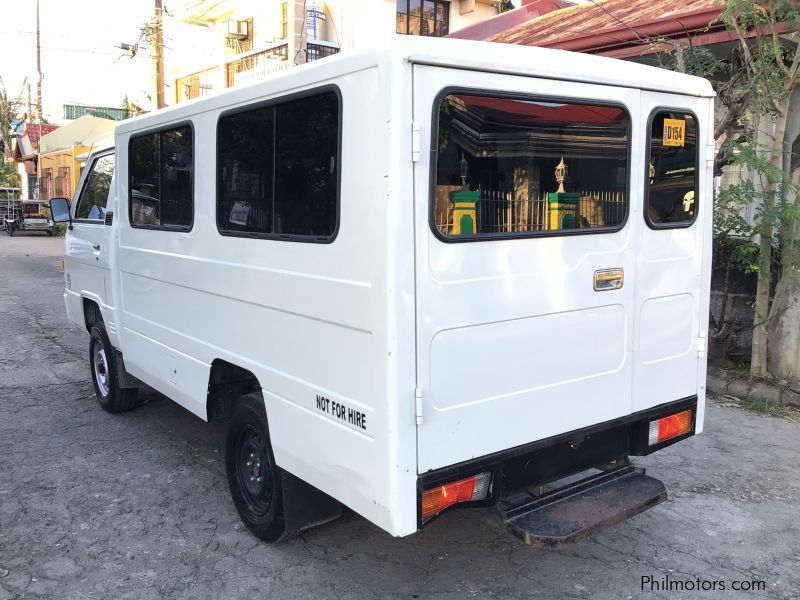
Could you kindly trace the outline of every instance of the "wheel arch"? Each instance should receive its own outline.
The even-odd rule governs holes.
[[[237,400],[244,395],[255,393],[262,397],[262,387],[257,377],[249,370],[222,359],[214,359],[211,364],[208,386],[206,405],[207,417],[208,421],[229,419],[235,409]]]
[[[84,326],[89,333],[96,322],[103,321],[101,309],[97,301],[91,298],[84,296],[82,298],[82,304],[84,319]]]

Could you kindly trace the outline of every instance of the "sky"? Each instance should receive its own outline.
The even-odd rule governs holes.
[[[131,60],[119,46],[121,42],[135,43],[140,35],[140,27],[153,15],[153,0],[40,0],[41,59],[43,75],[43,99],[45,118],[54,123],[64,122],[63,103],[71,103],[120,107],[125,93],[132,101],[148,106],[152,86],[149,53],[145,50]],[[10,96],[19,94],[26,78],[30,84],[34,103],[36,95],[35,10],[36,0],[0,0],[0,76]],[[163,2],[169,8],[169,0]]]
[[[153,16],[154,0],[39,0],[44,117],[51,123],[64,123],[64,103],[120,107],[124,97],[147,109],[152,109],[152,67],[148,50],[141,51],[132,59],[119,47],[121,43],[134,44],[141,36],[141,27]],[[32,100],[36,102],[36,0],[0,0],[0,77],[10,96],[22,94],[23,102],[27,100],[25,81],[31,84]],[[163,0],[164,9],[170,12],[191,0]],[[165,36],[165,54],[171,53],[170,38]]]

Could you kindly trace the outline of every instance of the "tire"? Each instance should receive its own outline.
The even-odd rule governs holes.
[[[233,502],[242,521],[252,534],[266,542],[273,543],[285,538],[287,534],[285,527],[281,470],[276,466],[270,442],[268,426],[263,400],[259,394],[247,394],[236,402],[236,408],[229,422],[225,445],[225,457],[227,477]]]
[[[91,376],[97,399],[101,407],[109,413],[118,413],[130,410],[136,406],[138,389],[134,388],[120,389],[116,360],[114,355],[115,351],[108,338],[104,324],[101,320],[97,320],[91,330],[89,351]]]
[[[47,230],[47,232],[46,232],[48,236],[53,236],[53,230]]]

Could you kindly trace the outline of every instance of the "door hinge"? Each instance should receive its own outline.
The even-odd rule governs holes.
[[[423,424],[423,405],[422,400],[423,400],[421,388],[416,387],[415,390],[415,407],[416,423],[418,426]]]
[[[697,352],[698,358],[704,358],[706,351],[706,331],[702,331],[698,334],[697,343]]]
[[[416,121],[412,121],[412,162],[418,162],[420,159],[421,150],[420,127]]]

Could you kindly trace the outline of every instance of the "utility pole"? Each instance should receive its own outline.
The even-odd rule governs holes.
[[[165,107],[164,94],[164,77],[163,54],[163,41],[162,0],[155,0],[155,13],[153,22],[151,46],[152,45],[151,55],[153,63],[153,75],[156,92],[156,108],[159,109]]]
[[[39,0],[36,0],[36,54],[37,76],[37,96],[36,119],[41,128],[43,107],[42,100],[42,84],[43,76],[41,68],[41,56],[40,33]]]

